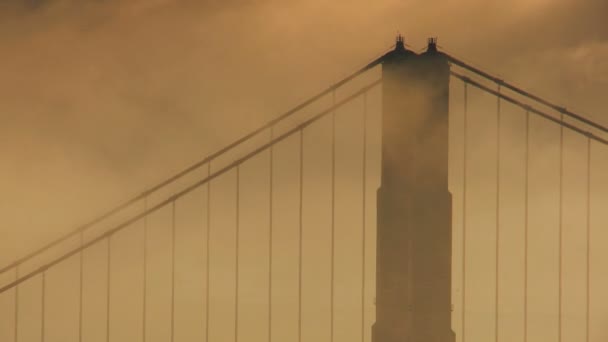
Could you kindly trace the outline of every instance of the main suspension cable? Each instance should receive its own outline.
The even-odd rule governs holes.
[[[590,120],[578,114],[572,112],[560,106],[558,106],[540,97],[523,90],[522,89],[491,75],[460,60],[452,56],[445,54],[451,63],[455,64],[495,83],[519,94],[557,111],[563,115],[566,115],[608,134],[608,127],[602,125],[596,122]]]
[[[137,196],[125,201],[96,218],[80,226],[69,233],[18,259],[0,269],[1,274],[33,258],[54,247],[85,230],[126,208],[138,201],[161,189],[188,174],[198,169],[205,164],[210,162],[218,157],[240,145],[280,122],[284,120],[352,80],[362,74],[383,62],[383,55],[370,62],[363,67],[319,93],[311,97],[298,105],[231,143],[170,177],[145,190]]]
[[[182,197],[223,174],[233,169],[237,165],[241,164],[266,150],[271,146],[278,143],[299,132],[310,125],[329,114],[334,109],[351,101],[365,92],[380,84],[380,79],[364,87],[358,91],[341,100],[333,107],[320,112],[278,136],[272,142],[261,145],[242,157],[235,160],[209,176],[194,183],[151,207],[146,211],[135,215],[87,242],[81,247],[76,248],[58,257],[47,263],[42,265],[20,278],[0,288],[0,293],[4,292],[40,273],[47,269],[60,263],[79,252],[124,229],[145,216],[157,211],[171,203],[172,201]]]
[[[605,145],[608,145],[608,139],[599,136],[589,131],[584,130],[574,125],[561,121],[550,115],[529,105],[504,94],[496,92],[496,91],[485,86],[461,74],[451,71],[451,75],[486,92],[499,97],[506,101],[518,106],[547,120],[567,128],[575,132],[592,139]]]

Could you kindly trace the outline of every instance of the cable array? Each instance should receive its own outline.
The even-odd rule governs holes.
[[[354,79],[363,74],[367,71],[383,63],[383,57],[378,57],[367,63],[361,68],[317,94],[311,97],[289,110],[222,148],[166,179],[143,191],[138,195],[127,200],[114,207],[103,214],[55,240],[1,268],[0,269],[0,275],[38,256],[52,248],[83,232],[134,204],[139,201],[164,188],[212,161],[232,150],[242,145],[253,138],[295,114]]]
[[[206,342],[210,342],[211,260],[211,182],[229,171],[235,171],[235,185],[234,316],[234,341],[239,342],[241,291],[241,244],[247,241],[241,241],[241,165],[264,151],[269,151],[268,240],[267,339],[273,341],[273,272],[274,206],[274,147],[289,137],[299,135],[299,175],[297,284],[298,299],[297,330],[298,342],[303,340],[303,300],[304,284],[303,271],[304,249],[303,240],[304,228],[305,128],[327,115],[331,115],[331,188],[330,303],[329,339],[333,342],[335,338],[336,246],[336,138],[336,109],[359,97],[363,98],[362,136],[363,142],[361,172],[362,176],[361,229],[361,328],[361,342],[365,342],[366,301],[367,177],[368,120],[367,105],[367,92],[382,82],[377,80],[337,102],[335,90],[350,80],[382,62],[380,57],[347,78],[229,145],[109,211],[105,214],[1,269],[0,273],[15,269],[15,280],[0,288],[0,294],[14,288],[14,341],[19,342],[19,285],[37,275],[41,276],[41,342],[46,340],[47,314],[47,270],[73,256],[78,256],[79,287],[78,294],[78,341],[83,341],[84,274],[85,270],[84,253],[88,248],[106,241],[106,256],[105,340],[111,342],[112,286],[112,240],[117,233],[139,221],[143,221],[142,242],[143,247],[142,274],[142,342],[147,340],[148,297],[148,215],[171,205],[170,240],[171,251],[170,320],[170,341],[176,341],[176,296],[177,205],[178,199],[206,184],[206,232],[203,243],[206,264],[205,273],[204,333]],[[558,341],[562,341],[563,321],[563,274],[564,128],[582,135],[587,139],[586,280],[586,341],[589,341],[591,251],[591,142],[607,145],[608,139],[564,121],[564,116],[572,117],[606,133],[606,128],[500,80],[492,79],[499,84],[496,91],[453,71],[452,76],[462,80],[464,85],[462,178],[462,217],[461,342],[466,342],[467,294],[467,193],[469,133],[469,84],[496,97],[496,138],[495,257],[494,340],[499,341],[501,221],[501,102],[507,102],[526,109],[525,139],[524,264],[524,342],[528,339],[528,300],[529,206],[530,112],[560,126],[559,209]],[[330,108],[315,114],[289,130],[275,136],[275,125],[311,103],[330,93],[333,99]],[[216,158],[233,149],[265,130],[270,132],[270,140],[212,173],[211,164]],[[208,168],[207,176],[149,207],[148,200],[151,194],[204,165]],[[85,241],[84,234],[89,228],[140,200],[144,201],[142,211],[99,235]],[[79,233],[80,244],[76,247],[22,275],[18,272],[21,264],[56,246]],[[559,111],[559,119],[501,92],[502,86]],[[459,61],[455,63],[485,77],[490,76]]]
[[[462,74],[451,71],[452,76],[462,81],[464,86],[464,122],[463,137],[464,141],[463,164],[463,235],[462,248],[463,252],[462,261],[462,337],[465,341],[466,299],[466,185],[467,117],[468,105],[467,86],[471,85],[497,98],[496,145],[495,161],[496,169],[496,187],[495,210],[496,214],[495,267],[495,293],[494,340],[498,342],[499,338],[499,326],[500,308],[499,304],[500,276],[500,177],[501,145],[501,101],[505,101],[524,109],[526,114],[525,123],[525,170],[524,189],[525,193],[524,208],[524,299],[523,308],[524,342],[528,340],[528,278],[529,236],[528,225],[529,205],[530,113],[534,114],[547,121],[557,124],[559,129],[559,183],[558,233],[557,320],[558,341],[562,341],[564,315],[563,310],[564,254],[564,229],[563,225],[564,209],[564,143],[564,130],[567,129],[576,134],[584,136],[587,141],[587,181],[590,182],[591,176],[590,154],[592,141],[608,146],[608,140],[596,134],[565,121],[564,116],[572,117],[601,131],[605,131],[605,127],[578,116],[562,108],[558,108],[544,100],[524,92],[514,90],[512,86],[502,81],[493,80],[498,84],[497,90],[493,90]],[[587,277],[586,320],[585,327],[588,340],[589,330],[589,315],[590,251],[590,197],[591,185],[587,184]],[[501,92],[503,86],[518,93],[559,111],[559,118],[555,117]],[[459,66],[479,74],[478,69],[471,69],[461,61]],[[487,74],[480,74],[487,79]]]

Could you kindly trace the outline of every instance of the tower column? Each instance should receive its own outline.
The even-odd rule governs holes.
[[[376,320],[372,332],[372,342],[453,342],[455,338],[451,328],[451,252],[452,242],[451,219],[451,195],[448,190],[448,135],[449,67],[447,59],[436,48],[436,41],[431,38],[427,52],[419,55],[405,49],[402,37],[399,37],[394,51],[384,56],[383,71],[382,166],[381,186],[378,190],[376,304]]]

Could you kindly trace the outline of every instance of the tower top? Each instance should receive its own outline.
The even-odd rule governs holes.
[[[396,41],[395,50],[405,50],[404,37],[400,34],[398,34],[396,38]]]
[[[432,38],[428,38],[428,41],[427,52],[437,52],[437,38],[435,37],[430,37]]]

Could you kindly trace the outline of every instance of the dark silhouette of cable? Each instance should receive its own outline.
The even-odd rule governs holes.
[[[563,150],[564,142],[564,134],[563,125],[560,125],[559,151],[559,204],[558,243],[558,328],[558,342],[562,342],[563,304],[563,228],[563,187],[564,161],[564,154]],[[560,121],[563,122],[564,118],[564,114],[560,114]]]
[[[274,146],[270,146],[269,149],[269,211],[268,252],[268,329],[268,342],[272,341],[272,292],[273,267],[272,263],[273,257],[273,208],[274,172]],[[274,127],[270,127],[270,140],[272,141],[274,134]]]
[[[176,278],[175,267],[176,263],[175,261],[176,239],[176,199],[172,201],[171,211],[171,276],[171,307],[170,311],[171,319],[170,327],[171,337],[171,342],[173,342],[175,338],[175,286]]]
[[[500,274],[499,270],[500,262],[500,182],[501,140],[500,120],[501,118],[501,101],[500,97],[497,97],[496,138],[496,197],[495,201],[496,221],[495,223],[496,227],[495,264],[495,338],[495,342],[498,342],[499,338],[499,286]],[[500,85],[498,87],[498,93],[501,89]]]
[[[46,302],[46,272],[42,272],[41,285],[41,342],[45,342],[45,330]]]
[[[448,54],[444,54],[450,62],[454,64],[477,74],[508,89],[533,100],[557,111],[564,115],[568,116],[595,128],[605,133],[608,133],[608,127],[602,125],[570,111],[565,108],[556,105],[540,97],[523,90],[522,89],[502,80],[468,64]]]
[[[335,291],[335,190],[336,160],[336,112],[332,110],[331,119],[331,181],[331,243],[330,282],[330,342],[334,342],[334,322],[335,310],[334,306],[335,298],[334,299]],[[336,96],[335,91],[332,91],[332,105],[334,105]]]
[[[303,249],[302,239],[303,237],[303,198],[304,158],[304,129],[300,129],[300,149],[299,153],[300,161],[299,165],[300,169],[299,176],[299,225],[298,248],[298,318],[298,342],[302,342],[302,271]]]
[[[468,134],[467,130],[468,120],[468,84],[464,81],[464,100],[463,123],[463,179],[462,202],[463,209],[462,224],[462,295],[462,306],[461,310],[462,322],[461,332],[462,336],[462,342],[466,341],[466,296],[466,208],[467,194],[466,190],[467,186],[467,140]]]
[[[219,156],[231,150],[294,114],[340,87],[355,78],[383,62],[383,57],[379,57],[367,64],[363,67],[319,93],[311,97],[288,111],[269,121],[265,124],[229,144],[223,148],[215,152],[168,178],[145,190],[137,196],[123,202],[96,218],[78,227],[71,232],[20,258],[0,269],[0,274],[5,272],[24,262],[33,258],[54,247],[122,210],[188,174],[198,169],[205,164],[215,159]]]
[[[364,87],[340,101],[334,106],[324,110],[309,118],[298,125],[275,138],[270,142],[262,145],[256,148],[244,156],[236,160],[207,177],[196,182],[151,207],[146,211],[135,215],[87,242],[82,246],[71,250],[31,271],[27,274],[8,284],[0,288],[0,294],[18,285],[49,268],[54,266],[81,251],[109,237],[141,219],[145,216],[157,211],[177,199],[182,197],[230,170],[266,150],[271,146],[277,144],[327,115],[337,108],[347,103],[380,84],[382,80],[377,80]]]
[[[363,137],[362,160],[362,237],[362,268],[361,291],[361,342],[365,342],[365,302],[366,280],[366,199],[367,193],[366,189],[367,181],[367,125],[367,93],[363,93]]]
[[[585,324],[585,341],[589,342],[590,338],[590,262],[590,255],[591,247],[590,243],[591,239],[591,153],[592,141],[588,137],[587,142],[587,166],[586,207],[586,278],[586,301]]]
[[[208,342],[209,340],[209,328],[210,300],[210,245],[211,223],[211,186],[212,182],[210,180],[207,184],[207,201],[206,206],[207,212],[206,223],[207,227],[206,238],[205,244],[206,244],[206,269],[205,306],[205,341]],[[211,161],[206,165],[208,165],[208,171],[207,178],[211,178]]]
[[[142,288],[143,288],[142,295],[142,341],[146,342],[147,336],[146,337],[147,329],[147,279],[148,253],[147,249],[148,241],[148,226],[147,224],[148,216],[144,216],[143,219],[143,265]],[[144,197],[144,211],[146,211],[148,206],[148,197]]]
[[[529,218],[528,214],[529,208],[529,156],[530,152],[529,135],[530,114],[529,110],[526,110],[525,133],[525,173],[524,186],[525,190],[524,201],[524,342],[527,342],[528,334],[528,271],[529,235],[528,228]]]
[[[19,316],[19,286],[18,283],[15,287],[14,294],[14,328],[13,326],[14,334],[14,342],[18,342],[18,338]],[[15,268],[15,282],[19,281],[20,277],[19,276],[19,266],[18,264]],[[0,293],[1,293],[5,291],[0,291]]]
[[[78,329],[78,342],[82,342],[83,332],[83,297],[84,275],[84,250],[79,251],[79,296]],[[80,238],[80,246],[82,246],[84,242],[84,237],[81,231]]]
[[[110,342],[110,316],[111,294],[111,241],[112,237],[108,235],[107,240],[107,261],[106,270],[107,274],[106,293],[106,342]]]
[[[235,230],[235,303],[234,309],[235,313],[234,324],[234,341],[238,342],[239,314],[239,254],[240,226],[240,217],[239,219],[240,211],[240,165],[236,165],[236,199],[235,203],[236,207],[236,211],[235,215],[236,217]]]
[[[453,76],[486,92],[499,97],[506,101],[507,101],[528,111],[542,117],[559,125],[567,128],[577,133],[581,134],[605,145],[608,145],[608,140],[598,136],[591,132],[584,130],[573,125],[559,120],[550,115],[531,106],[506,95],[497,92],[461,74],[451,71]]]

